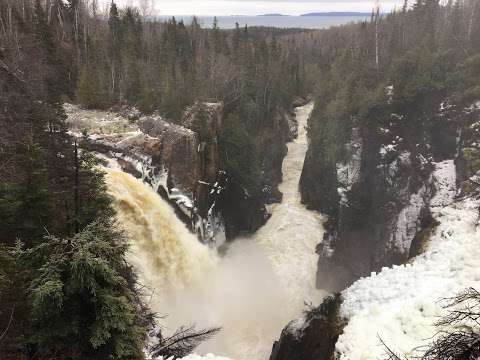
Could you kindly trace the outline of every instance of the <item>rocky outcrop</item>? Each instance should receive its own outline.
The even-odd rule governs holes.
[[[302,318],[294,320],[287,325],[282,332],[280,339],[274,343],[271,355],[269,360],[330,360],[334,358],[335,346],[344,325],[338,314],[341,302],[340,294],[335,296],[327,297],[320,306],[306,313]]]
[[[455,157],[455,152],[456,130],[443,108],[438,113],[415,128],[403,116],[394,113],[382,119],[380,123],[361,126],[353,121],[350,133],[335,159],[328,155],[326,143],[329,139],[314,139],[307,155],[301,181],[302,198],[308,207],[329,215],[324,240],[317,250],[320,255],[317,279],[317,284],[320,288],[336,291],[343,289],[357,279],[387,266],[403,263],[418,251],[423,234],[434,225],[429,211],[430,201],[434,193],[432,176],[433,162]]]
[[[129,139],[130,144],[129,150],[137,154],[144,154],[151,157],[151,165],[158,169],[166,170],[168,174],[167,184],[172,188],[181,189],[194,199],[195,197],[199,181],[202,177],[200,165],[200,156],[198,150],[200,143],[198,136],[194,131],[181,126],[172,124],[158,118],[151,118],[147,117],[140,120],[138,124],[143,134],[135,139]],[[138,147],[135,140],[139,139]]]
[[[254,193],[245,190],[235,178],[231,178],[228,174],[221,173],[216,183],[222,190],[213,201],[215,205],[214,209],[223,215],[227,239],[232,239],[239,236],[251,234],[260,228],[267,220],[269,216],[265,206],[267,204],[281,201],[282,196],[277,187],[282,181],[282,168],[283,160],[287,152],[287,143],[296,135],[297,125],[293,115],[282,113],[276,113],[258,132],[252,135],[253,141],[258,147],[259,162],[262,166],[259,180],[261,191]]]
[[[239,236],[248,236],[264,225],[268,218],[268,214],[264,203],[261,196],[250,195],[238,182],[235,178],[231,178],[228,174],[220,171],[215,187],[211,192],[211,198],[212,206],[210,211],[221,215],[224,222],[225,232],[227,240],[232,240]]]
[[[278,189],[278,185],[282,182],[282,168],[283,160],[287,153],[287,143],[297,137],[297,124],[293,114],[276,113],[272,119],[270,124],[267,124],[258,135],[257,141],[260,145],[261,166],[262,170],[261,176],[263,203],[270,203],[281,202],[282,196]]]
[[[295,98],[292,104],[294,108],[303,106],[307,104],[312,101],[312,97],[308,95],[307,96],[301,97],[299,97]]]
[[[469,197],[478,193],[480,188],[480,146],[478,142],[480,131],[480,103],[460,108],[449,105],[447,101],[440,106],[438,113],[432,115],[415,134],[398,123],[404,119],[395,113],[385,120],[388,125],[374,131],[370,128],[352,127],[351,132],[341,151],[342,155],[334,161],[326,155],[323,141],[311,143],[301,181],[302,197],[309,207],[329,214],[324,242],[318,248],[319,255],[318,286],[324,289],[336,290],[345,288],[358,278],[389,265],[402,263],[424,251],[425,245],[439,224],[432,215],[440,204],[445,207],[456,194],[451,188],[449,198],[437,193],[443,186],[449,186],[439,174],[443,174],[453,182],[449,170],[438,165],[452,163],[451,159],[455,158],[457,181],[461,189],[459,196]],[[328,298],[314,313],[313,320],[307,316],[292,322],[283,330],[280,340],[274,344],[271,359],[335,359],[335,345],[344,325],[343,320],[331,315],[341,301]],[[424,139],[422,144],[415,140]]]
[[[200,216],[206,217],[216,214],[224,223],[226,238],[232,239],[240,235],[248,235],[255,231],[264,224],[268,216],[264,203],[276,202],[281,200],[281,195],[278,189],[278,185],[282,180],[282,163],[287,151],[286,144],[291,137],[291,129],[296,129],[294,120],[287,114],[278,113],[257,133],[252,135],[255,144],[259,145],[259,154],[262,171],[261,176],[262,192],[258,194],[249,192],[242,188],[237,180],[222,172],[218,143],[222,131],[223,109],[220,104],[207,104],[197,103],[186,111],[181,123],[185,127],[194,131],[198,136],[200,141],[199,148],[201,174],[200,185],[196,194],[196,203]]]
[[[133,122],[120,115],[104,112],[88,112],[71,106],[67,107],[71,129],[76,129],[80,126],[86,127],[88,135],[83,143],[84,147],[105,155],[107,159],[114,159],[122,169],[147,182],[161,195],[171,203],[180,217],[197,232],[203,241],[224,241],[224,233],[222,221],[214,214],[208,211],[210,204],[210,192],[214,185],[219,169],[218,150],[216,146],[218,135],[220,131],[223,108],[222,104],[196,104],[186,111],[181,125],[168,122],[158,115],[144,116]],[[200,131],[200,123],[209,136],[209,144],[207,144]]]
[[[227,238],[232,239],[240,235],[252,233],[265,223],[268,216],[265,204],[281,200],[281,194],[278,190],[278,185],[282,180],[282,163],[287,151],[286,143],[295,136],[297,126],[293,115],[278,113],[252,137],[260,150],[258,154],[262,170],[260,182],[263,191],[252,195],[241,187],[237,181],[221,171],[222,167],[218,145],[222,130],[224,112],[222,103],[199,103],[187,108],[178,125],[168,121],[158,115],[140,116],[135,112],[135,116],[126,117],[121,114],[131,113],[124,109],[120,113],[86,111],[72,105],[66,105],[69,127],[80,137],[81,132],[88,134],[83,145],[91,150],[104,154],[109,159],[114,159],[122,169],[151,184],[154,189],[174,206],[179,216],[196,232],[203,241],[221,243]]]
[[[480,186],[480,101],[478,101],[462,109],[460,118],[462,123],[458,132],[458,148],[457,155],[455,159],[455,163],[457,172],[457,185],[461,191],[460,196],[468,196],[477,190]],[[459,112],[454,106],[450,110],[455,114]]]

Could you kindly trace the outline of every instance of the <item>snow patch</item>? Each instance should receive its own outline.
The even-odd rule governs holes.
[[[180,359],[181,360],[231,360],[233,359],[227,357],[219,356],[209,353],[210,354],[201,355],[193,354],[187,355],[187,356]],[[165,357],[160,357],[158,358],[154,358],[156,359],[149,358],[149,360],[174,360],[174,357],[167,358]]]
[[[398,216],[396,226],[391,238],[391,242],[395,248],[399,249],[402,254],[406,254],[410,251],[411,244],[417,232],[420,215],[422,209],[425,205],[425,201],[424,198],[427,192],[427,188],[424,184],[417,193],[411,195],[408,205],[402,209]]]
[[[385,87],[385,91],[388,99],[387,102],[389,104],[391,104],[393,102],[394,90],[394,86],[392,85],[390,85]]]
[[[378,336],[400,354],[412,355],[412,349],[430,342],[437,332],[434,324],[445,312],[438,300],[452,296],[468,287],[480,288],[480,232],[478,226],[479,218],[478,214],[479,200],[469,199],[453,203],[455,185],[454,166],[452,160],[437,164],[433,177],[437,180],[437,192],[431,204],[437,207],[432,213],[440,223],[430,241],[425,252],[407,264],[390,268],[383,268],[381,272],[359,280],[343,292],[344,301],[341,307],[341,315],[349,321],[336,345],[336,351],[340,360],[352,360],[377,359],[384,357],[385,351]]]
[[[433,178],[435,183],[436,191],[435,196],[432,198],[431,203],[432,212],[437,212],[442,207],[447,206],[453,202],[457,191],[456,186],[456,170],[454,160],[447,160],[442,162],[435,164],[435,170],[433,174]]]
[[[305,315],[292,321],[287,325],[286,330],[286,331],[294,336],[297,340],[301,338],[305,329],[308,327],[309,323],[306,319]]]

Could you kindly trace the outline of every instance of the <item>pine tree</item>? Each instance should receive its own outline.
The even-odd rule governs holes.
[[[52,27],[47,21],[46,14],[39,0],[36,0],[34,12],[34,31],[35,37],[41,49],[41,59],[38,60],[44,65],[45,76],[44,81],[45,81],[44,94],[46,100],[52,104],[59,104],[61,100],[61,96],[66,93],[66,89],[65,84],[68,84],[67,78],[64,67],[59,58],[58,44],[55,40],[54,33]]]
[[[480,53],[480,2],[478,1],[472,1],[472,6],[473,10],[472,15],[472,20],[470,35],[470,48],[473,54],[474,53]]]
[[[238,114],[232,112],[225,121],[219,141],[219,149],[222,167],[227,173],[239,182],[241,186],[254,193],[258,190],[260,176],[259,175],[259,167],[258,158],[256,152],[256,148],[249,134],[245,129],[245,125],[241,122]]]
[[[16,246],[8,247],[0,242],[0,329],[2,329],[0,344],[0,351],[6,360],[24,359],[23,332],[22,325],[26,323],[28,310],[25,305],[26,285],[25,277],[29,274],[29,269],[23,266],[21,255],[24,252],[19,243]]]
[[[142,40],[143,28],[138,10],[131,8],[127,8],[124,15],[121,20],[122,44],[122,56],[123,72],[121,92],[124,99],[130,104],[134,104],[138,101],[142,86],[141,85],[141,76],[138,64],[138,59],[142,58],[143,51],[142,46]]]
[[[99,108],[103,108],[106,104],[106,93],[105,93],[102,85],[101,80],[96,72],[89,66],[85,64],[80,71],[77,87],[76,95],[78,100],[80,104],[86,108],[90,109]]]
[[[25,250],[24,255],[32,269],[39,269],[33,275],[28,286],[28,302],[31,309],[31,316],[27,336],[30,352],[34,353],[46,358],[60,354],[64,358],[113,359],[144,359],[143,350],[146,333],[145,329],[146,319],[140,315],[141,304],[130,286],[132,275],[124,260],[127,245],[122,234],[115,230],[111,222],[105,220],[93,223],[72,238],[60,239],[53,236],[48,237],[44,243],[30,250]]]
[[[240,46],[241,36],[241,32],[240,27],[238,22],[235,23],[235,28],[233,36],[232,44],[232,48],[234,53],[234,57],[236,55],[238,51]]]
[[[211,38],[212,36],[211,42],[213,46],[213,52],[216,54],[221,52],[222,50],[222,35],[220,29],[218,25],[218,18],[214,16],[211,33]]]
[[[108,24],[109,25],[108,44],[108,49],[110,64],[110,86],[109,88],[110,98],[113,102],[118,101],[119,93],[119,74],[121,67],[120,47],[121,45],[120,19],[118,11],[116,4],[112,1],[110,8]]]

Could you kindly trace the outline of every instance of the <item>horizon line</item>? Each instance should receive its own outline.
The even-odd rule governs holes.
[[[272,13],[247,14],[227,14],[229,15],[221,14],[200,14],[202,15],[193,14],[166,13],[154,14],[149,16],[180,16],[203,17],[253,17],[260,16],[258,17],[266,16],[270,16],[274,17],[283,16],[297,17],[312,14],[326,14],[324,15],[333,14],[348,14],[361,16],[366,15],[370,15],[373,10],[371,11],[315,11],[299,14]],[[381,12],[383,15],[389,12]]]

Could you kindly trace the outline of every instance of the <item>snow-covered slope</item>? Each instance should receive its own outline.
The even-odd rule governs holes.
[[[225,357],[215,355],[211,354],[201,355],[193,354],[191,354],[181,359],[182,360],[232,360],[232,359]],[[172,358],[161,358],[155,360],[173,360],[173,356]]]
[[[202,356],[194,354],[192,354],[185,357],[181,360],[231,360],[231,359],[226,357],[218,356],[211,354],[207,354]]]
[[[478,228],[478,214],[479,202],[472,199],[465,199],[454,203],[455,187],[455,166],[452,160],[436,164],[434,175],[437,186],[437,192],[431,204],[434,217],[439,223],[424,253],[405,265],[382,269],[378,274],[372,273],[370,277],[359,280],[343,292],[344,301],[341,310],[341,315],[349,321],[337,343],[336,350],[340,359],[358,360],[381,358],[386,354],[379,338],[400,353],[409,354],[414,348],[429,342],[436,332],[434,324],[444,312],[441,306],[440,299],[452,296],[468,287],[480,288],[480,232]]]

